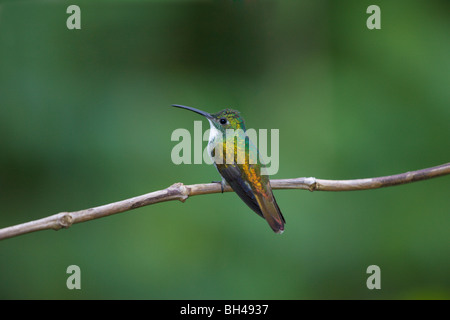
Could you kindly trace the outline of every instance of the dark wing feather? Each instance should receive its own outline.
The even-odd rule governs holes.
[[[255,212],[259,215],[264,218],[255,196],[252,190],[246,181],[243,181],[241,171],[237,165],[229,164],[231,165],[216,165],[216,167],[222,176],[231,187],[246,204]]]

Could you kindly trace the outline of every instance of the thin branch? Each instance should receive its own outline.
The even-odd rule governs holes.
[[[62,228],[68,228],[74,224],[104,217],[118,213],[165,201],[179,200],[183,202],[190,196],[217,193],[222,192],[220,184],[216,183],[185,185],[181,183],[176,183],[168,188],[128,199],[88,209],[72,212],[63,212],[40,219],[9,227],[0,229],[0,240],[17,236],[36,231],[50,229],[58,230]],[[388,176],[364,179],[344,180],[331,180],[317,179],[313,177],[307,178],[300,178],[271,180],[271,185],[273,189],[298,189],[314,191],[349,191],[373,189],[409,183],[433,178],[445,175],[450,174],[450,162],[439,166]],[[224,188],[224,192],[229,192],[233,190],[228,185]]]

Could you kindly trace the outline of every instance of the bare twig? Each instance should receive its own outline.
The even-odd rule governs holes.
[[[185,201],[188,197],[197,195],[217,193],[221,193],[221,188],[220,184],[216,183],[185,185],[181,183],[176,183],[168,188],[121,201],[79,211],[71,212],[63,212],[40,219],[9,227],[0,229],[0,240],[13,237],[32,232],[41,230],[50,229],[58,230],[62,228],[68,228],[73,224],[91,220],[149,205],[161,202],[176,200]],[[439,166],[388,176],[364,179],[344,180],[327,180],[312,178],[302,178],[271,180],[271,185],[273,189],[300,189],[314,191],[348,191],[373,189],[409,183],[445,175],[450,174],[450,162]],[[223,192],[229,192],[233,190],[227,185]]]

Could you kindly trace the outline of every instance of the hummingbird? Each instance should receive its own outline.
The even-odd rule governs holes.
[[[225,109],[213,114],[191,107],[180,105],[171,105],[174,107],[181,108],[195,112],[205,117],[210,122],[210,132],[208,146],[208,151],[215,166],[222,178],[221,185],[222,191],[227,182],[237,194],[253,211],[266,220],[274,232],[283,234],[285,221],[273,194],[268,175],[261,174],[266,165],[260,161],[258,150],[245,133],[246,129],[243,119],[238,111],[230,109]],[[238,133],[233,135],[226,134],[231,130]]]

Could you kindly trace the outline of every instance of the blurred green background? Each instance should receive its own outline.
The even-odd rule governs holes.
[[[112,202],[161,189],[179,181],[189,185],[220,179],[213,165],[174,165],[171,161],[172,131],[183,127],[193,132],[193,121],[202,119],[195,114],[169,107],[173,103],[193,106],[213,113],[228,106],[240,110],[249,128],[280,129],[280,170],[273,178],[315,177],[326,179],[352,179],[394,174],[443,164],[450,161],[450,41],[450,3],[446,1],[305,1],[96,1],[3,1],[0,6],[0,228],[67,211],[74,211]],[[287,222],[285,234],[278,236],[233,193],[191,197],[185,202],[167,202],[76,225],[67,230],[32,233],[0,242],[0,299],[403,299],[450,298],[450,202],[449,198],[450,176],[402,186],[368,191],[335,193],[280,190],[274,192]],[[81,290],[66,289],[66,268],[74,263],[81,268]],[[67,7],[72,3],[81,7],[81,30],[66,29]],[[381,7],[381,30],[368,30],[366,8],[373,3]],[[368,290],[366,268],[373,264],[381,267],[381,290]]]

